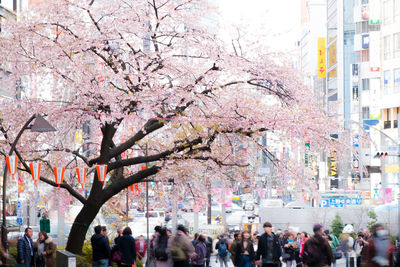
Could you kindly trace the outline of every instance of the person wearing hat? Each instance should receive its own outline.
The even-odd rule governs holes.
[[[316,267],[331,266],[333,260],[333,256],[331,247],[328,242],[324,236],[325,235],[323,227],[321,224],[316,224],[313,228],[314,236],[307,240],[305,244],[302,256],[303,260],[303,264],[309,267]]]
[[[282,253],[281,248],[278,237],[272,232],[272,224],[269,222],[265,222],[263,226],[265,233],[261,235],[258,242],[258,246],[255,259],[257,265],[264,267],[278,267],[280,264],[280,258]]]

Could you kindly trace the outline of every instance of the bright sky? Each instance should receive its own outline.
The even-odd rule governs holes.
[[[244,25],[249,29],[247,38],[255,41],[257,40],[268,43],[268,45],[272,50],[287,51],[296,51],[296,42],[300,33],[300,0],[217,0],[219,4],[222,18],[220,22],[223,25]]]

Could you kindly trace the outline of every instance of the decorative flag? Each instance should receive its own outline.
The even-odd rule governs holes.
[[[35,162],[36,163],[31,163],[29,164],[31,173],[33,179],[35,184],[36,184],[39,179],[40,179],[41,163]]]
[[[64,167],[55,167],[53,168],[55,177],[55,183],[59,185],[57,186],[60,187],[60,184],[64,183],[63,182],[63,180],[65,169]]]
[[[106,177],[107,169],[107,165],[97,165],[96,168],[99,181],[104,185],[104,182]]]
[[[133,192],[133,196],[135,196],[135,188],[138,193],[138,196],[140,196],[140,194],[139,185],[137,184],[133,184],[129,186],[129,189]]]
[[[84,184],[86,180],[87,172],[87,168],[76,168],[77,175],[78,177],[78,181],[80,185],[81,183],[82,189],[84,188]]]
[[[24,185],[23,180],[24,179],[18,178],[18,193],[23,193],[24,191]]]
[[[17,156],[7,156],[6,159],[6,161],[9,173],[12,175],[12,179],[14,180],[14,177],[17,171],[17,164],[18,160]]]
[[[135,184],[135,188],[138,193],[138,196],[140,196],[140,193],[139,184]]]

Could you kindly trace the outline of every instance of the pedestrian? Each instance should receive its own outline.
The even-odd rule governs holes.
[[[111,253],[113,262],[117,263],[117,265],[118,267],[122,266],[121,263],[121,253],[119,249],[117,244],[119,240],[122,236],[123,229],[121,228],[120,227],[117,231],[117,235],[115,239],[114,240],[114,245],[111,250]]]
[[[108,238],[103,234],[103,230],[102,226],[99,225],[94,227],[95,234],[91,237],[91,242],[93,254],[92,256],[93,258],[93,262],[92,266],[95,267],[108,267],[109,265],[109,260],[111,256],[111,253]]]
[[[367,253],[366,264],[367,267],[390,267],[394,266],[394,262],[393,257],[394,248],[391,243],[388,231],[384,228],[383,224],[378,223],[373,226],[373,234],[369,241],[368,249]]]
[[[192,261],[193,265],[193,267],[204,267],[206,260],[207,248],[205,242],[206,240],[204,236],[202,235],[198,235],[197,237],[197,241],[195,245],[195,254],[196,254]]]
[[[299,248],[294,238],[294,234],[289,232],[288,237],[284,242],[283,251],[285,252],[282,254],[282,258],[285,263],[286,261],[286,266],[289,267],[296,267],[296,257],[298,252],[299,254]]]
[[[197,233],[195,233],[194,238],[192,241],[192,244],[194,248],[196,244],[197,242],[197,238],[198,240],[199,234]]]
[[[142,260],[145,256],[147,249],[147,243],[144,239],[144,236],[140,234],[138,242],[137,240],[136,243],[136,251],[138,260],[142,261]]]
[[[213,253],[213,240],[209,235],[206,239],[207,254],[206,257],[206,267],[210,267],[211,256]]]
[[[57,248],[53,241],[51,237],[47,235],[47,233],[43,231],[39,232],[39,237],[37,243],[35,244],[36,258],[36,267],[51,267],[55,266],[54,259],[54,255],[56,251]]]
[[[362,238],[363,243],[363,247],[361,253],[361,258],[360,260],[363,267],[366,262],[367,256],[367,255],[369,244],[370,239],[372,238],[369,229],[365,229],[363,232],[364,234],[364,238]]]
[[[186,228],[182,225],[177,226],[177,231],[176,235],[173,240],[171,248],[171,255],[174,262],[174,267],[190,267],[189,260],[195,256],[195,250],[193,246],[189,237],[188,237]]]
[[[346,267],[350,267],[350,257],[352,253],[353,248],[354,240],[348,233],[343,233],[342,236],[340,244],[340,250],[342,251],[346,261]]]
[[[259,239],[258,246],[255,259],[256,261],[256,265],[261,265],[264,267],[278,267],[280,264],[281,248],[278,236],[275,235],[272,230],[272,224],[269,222],[265,222],[263,226],[265,233],[261,235]]]
[[[237,243],[235,254],[235,263],[240,267],[250,267],[253,265],[255,258],[255,253],[253,243],[251,239],[251,235],[249,231],[243,231],[241,236],[241,240]]]
[[[28,227],[28,228],[25,229],[25,233],[24,236],[19,239],[17,245],[17,262],[23,266],[29,267],[34,266],[34,250],[33,243],[32,239],[33,233],[32,229]]]
[[[326,237],[330,246],[332,251],[333,259],[332,266],[335,267],[336,267],[336,260],[341,258],[342,256],[342,252],[340,249],[340,244],[336,236],[332,234],[327,234]]]
[[[316,224],[313,228],[314,236],[308,239],[305,244],[302,256],[303,264],[309,267],[315,267],[330,266],[333,261],[333,257],[331,248],[328,242],[324,237],[325,233],[322,225]]]
[[[224,236],[225,235],[220,235],[219,240],[216,245],[215,249],[217,250],[217,261],[221,262],[220,263],[220,267],[223,267],[225,264],[225,267],[228,267],[228,250],[229,248],[228,243]]]
[[[300,255],[299,253],[300,257],[301,257],[303,253],[304,247],[305,242],[308,240],[308,234],[307,232],[303,232],[302,234],[301,232],[301,240]]]
[[[239,233],[235,233],[234,235],[234,239],[229,249],[229,250],[231,254],[231,259],[234,266],[238,266],[238,262],[236,262],[236,250],[237,246],[240,242],[241,238],[241,235]]]
[[[102,226],[102,230],[101,234],[104,235],[108,244],[110,243],[107,232],[107,230],[106,226]],[[110,252],[110,256],[108,264],[109,267],[112,267],[112,257]]]
[[[302,237],[301,239],[301,233],[297,233],[295,242],[297,243],[299,249],[300,247],[301,249],[301,241]]]
[[[161,267],[171,267],[173,266],[173,262],[170,251],[171,246],[172,238],[169,237],[168,232],[166,228],[161,228],[155,237],[153,244],[154,252],[154,257],[156,261],[154,266]]]
[[[4,248],[1,242],[0,243],[0,252],[2,259],[3,259],[7,260],[9,257],[9,255]],[[0,265],[3,264],[2,260],[0,260]]]
[[[123,266],[127,266],[125,265],[131,266],[136,263],[136,254],[137,256],[136,249],[136,244],[135,240],[132,236],[132,231],[130,227],[125,227],[123,231],[123,235],[118,241],[118,246],[121,253],[121,265]]]

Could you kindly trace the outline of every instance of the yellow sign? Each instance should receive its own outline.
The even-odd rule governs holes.
[[[325,38],[321,38],[318,38],[318,77],[321,78],[325,78],[326,76],[326,53],[325,42]]]
[[[385,168],[385,172],[388,173],[399,173],[399,165],[386,165]]]

